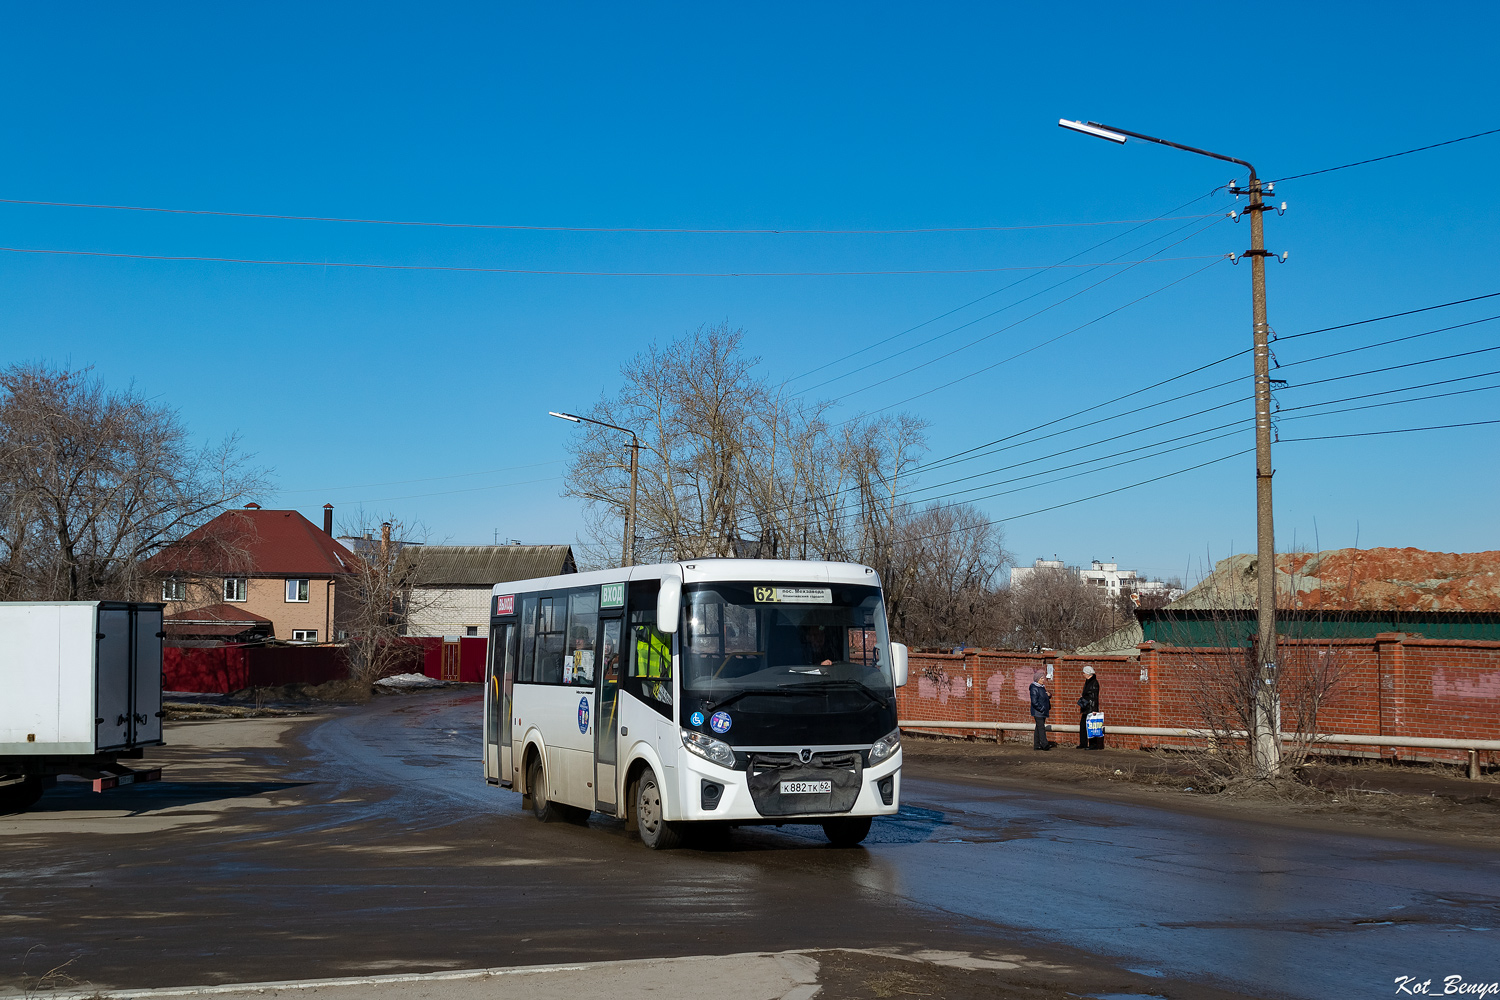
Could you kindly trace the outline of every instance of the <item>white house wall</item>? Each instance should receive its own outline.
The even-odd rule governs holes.
[[[490,617],[491,588],[482,587],[420,588],[412,600],[416,608],[408,615],[408,634],[414,636],[466,635],[468,627],[476,627],[480,636],[487,636]]]

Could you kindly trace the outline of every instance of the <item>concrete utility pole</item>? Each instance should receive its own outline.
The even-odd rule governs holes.
[[[1059,126],[1122,144],[1130,137],[1245,166],[1249,174],[1247,188],[1230,187],[1231,193],[1248,195],[1251,227],[1251,249],[1243,255],[1251,258],[1256,454],[1257,575],[1257,686],[1251,740],[1257,775],[1267,777],[1278,774],[1281,760],[1280,715],[1276,660],[1275,581],[1271,443],[1271,400],[1269,370],[1269,339],[1265,287],[1265,258],[1271,255],[1264,249],[1263,213],[1268,207],[1263,201],[1262,185],[1252,164],[1244,160],[1091,121],[1086,123],[1059,119]]]
[[[635,556],[636,514],[638,490],[638,470],[639,444],[638,437],[632,430],[594,419],[556,411],[549,411],[549,415],[573,422],[585,422],[627,433],[632,438],[631,449],[630,472],[631,479],[630,498],[626,514],[624,535],[622,549],[622,564],[626,567],[634,566]]]

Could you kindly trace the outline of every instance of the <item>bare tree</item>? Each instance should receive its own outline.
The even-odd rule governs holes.
[[[622,366],[621,388],[614,398],[599,401],[587,415],[634,430],[641,437],[636,552],[641,560],[743,555],[747,550],[766,557],[807,556],[866,561],[878,567],[891,556],[893,534],[901,519],[900,489],[924,448],[923,423],[907,415],[846,422],[835,429],[824,417],[826,407],[771,390],[755,370],[759,360],[743,353],[743,332],[722,323],[647,349]],[[565,494],[584,499],[593,546],[588,552],[590,563],[607,563],[618,549],[630,492],[628,438],[610,429],[587,424],[575,440]]]
[[[1012,559],[1003,546],[1003,533],[972,505],[948,506],[933,504],[905,520],[896,543],[893,571],[898,576],[899,600],[888,600],[891,633],[912,646],[994,645],[999,641],[1005,626],[1005,596],[995,585],[996,576]]]
[[[150,581],[142,561],[265,485],[264,471],[252,467],[233,436],[214,446],[194,448],[175,410],[149,402],[134,391],[110,392],[86,370],[62,371],[28,363],[0,370],[0,541],[0,600],[77,600],[149,596]]]
[[[344,531],[357,540],[352,548],[355,558],[351,573],[338,583],[336,615],[340,630],[348,632],[346,651],[351,679],[369,684],[421,658],[407,638],[407,622],[437,600],[436,591],[423,587],[428,582],[422,544],[413,544],[413,530],[392,516],[379,524],[378,540],[373,522],[363,518]]]
[[[634,430],[641,438],[636,550],[641,561],[752,555],[764,558],[810,558],[864,563],[880,573],[894,633],[911,641],[970,643],[999,635],[995,573],[1007,560],[1000,533],[970,506],[937,504],[918,511],[904,497],[916,485],[915,472],[925,449],[925,423],[909,413],[830,422],[828,406],[768,385],[743,350],[743,332],[724,325],[702,328],[663,346],[653,345],[622,366],[621,388],[614,398],[602,400],[587,415]],[[582,498],[593,544],[581,546],[590,565],[613,566],[629,496],[628,438],[608,428],[586,425],[575,440],[565,495]]]
[[[1055,568],[1037,568],[1012,587],[1009,596],[1009,644],[1023,648],[1040,647],[1062,650],[1070,650],[1102,638],[1111,631],[1114,618],[1107,596],[1096,586],[1072,572]]]

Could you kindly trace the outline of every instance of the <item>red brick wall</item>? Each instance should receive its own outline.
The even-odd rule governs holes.
[[[1200,670],[1226,669],[1249,654],[1243,649],[1182,648],[1143,644],[1139,657],[1067,655],[972,649],[959,654],[911,654],[908,684],[898,692],[899,716],[904,720],[1030,723],[1028,688],[1033,668],[1052,666],[1055,676],[1046,682],[1053,703],[1052,724],[1077,725],[1084,664],[1092,665],[1099,680],[1106,725],[1157,728],[1193,728],[1205,724],[1191,697]],[[1399,633],[1385,633],[1370,639],[1282,641],[1277,647],[1286,692],[1319,669],[1336,671],[1338,683],[1319,709],[1320,732],[1395,736],[1494,739],[1500,714],[1500,642],[1415,639]],[[1106,744],[1123,747],[1158,746],[1187,742],[1169,738],[1110,735]],[[1387,756],[1461,760],[1464,751],[1380,749]],[[1284,696],[1284,726],[1292,727],[1290,696]],[[993,738],[989,730],[948,730]],[[1348,750],[1377,752],[1375,747],[1352,747]]]

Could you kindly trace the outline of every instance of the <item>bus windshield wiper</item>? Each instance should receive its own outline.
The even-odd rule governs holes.
[[[780,684],[772,687],[764,687],[746,688],[729,695],[705,708],[705,714],[711,713],[743,697],[751,695],[794,695],[803,693],[810,687],[816,687],[816,685],[800,684]]]
[[[850,690],[857,691],[865,695],[884,709],[889,707],[889,703],[876,692],[858,680],[850,679],[832,679],[815,683],[799,684],[797,688],[804,691],[811,690]]]

